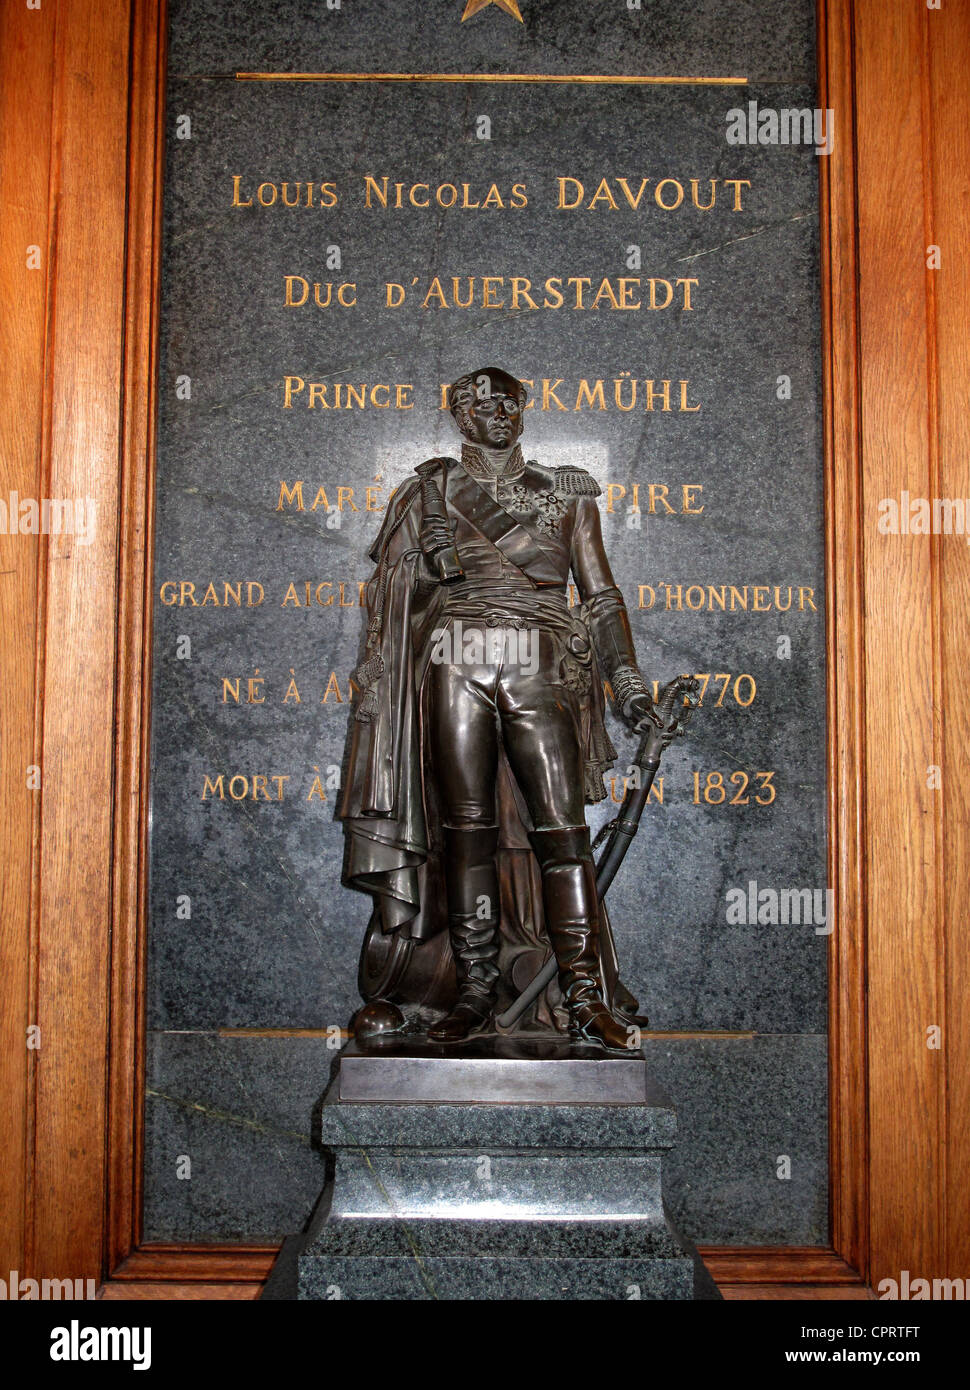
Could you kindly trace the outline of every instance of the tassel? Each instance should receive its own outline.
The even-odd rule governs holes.
[[[368,688],[363,693],[355,712],[355,719],[359,722],[368,723],[379,713],[379,703],[374,688]]]
[[[377,654],[361,663],[359,667],[355,670],[352,677],[356,684],[361,688],[373,686],[385,673],[385,665],[381,656]]]

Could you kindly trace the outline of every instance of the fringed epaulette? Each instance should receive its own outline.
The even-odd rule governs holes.
[[[601,488],[594,478],[584,469],[572,466],[557,466],[555,470],[555,491],[569,495],[596,496],[601,495]]]

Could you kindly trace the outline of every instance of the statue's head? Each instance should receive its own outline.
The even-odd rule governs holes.
[[[523,430],[523,413],[527,398],[526,388],[519,380],[497,367],[483,367],[460,377],[452,386],[449,393],[449,406],[459,430],[470,443],[489,448],[506,449],[516,442]]]

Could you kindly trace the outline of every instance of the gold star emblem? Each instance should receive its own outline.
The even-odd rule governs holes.
[[[461,18],[461,23],[472,17],[490,4],[494,4],[520,22],[524,23],[517,0],[467,0],[464,12]]]

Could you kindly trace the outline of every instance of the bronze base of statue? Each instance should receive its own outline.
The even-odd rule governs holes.
[[[340,1055],[337,1090],[340,1101],[448,1103],[483,1101],[499,1103],[645,1103],[649,1090],[646,1062],[641,1051],[609,1052],[599,1045],[544,1033],[508,1037],[484,1031],[466,1040],[461,1049],[421,1036],[386,1035],[362,1045],[352,1040]]]
[[[566,1006],[569,1025],[561,1034],[542,1028],[531,1032],[526,1029],[503,1030],[492,1013],[486,1014],[459,1002],[447,1014],[423,1027],[412,1023],[398,1006],[384,999],[371,1001],[354,1016],[351,1032],[362,1051],[378,1051],[386,1040],[425,1041],[446,1049],[483,1039],[500,1040],[506,1038],[527,1040],[534,1037],[567,1038],[594,1051],[623,1056],[638,1048],[640,1036],[648,1021],[643,1015],[626,1015],[617,1009],[609,1010],[595,995],[588,1002],[580,998]]]

